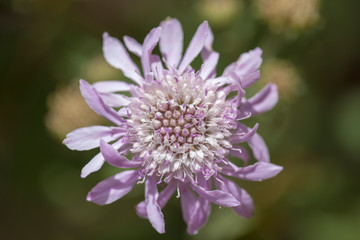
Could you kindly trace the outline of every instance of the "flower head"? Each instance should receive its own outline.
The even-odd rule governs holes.
[[[58,87],[55,92],[51,93],[48,97],[47,101],[49,110],[45,117],[45,124],[48,129],[58,140],[62,141],[68,132],[81,127],[88,126],[94,124],[100,124],[104,123],[103,118],[98,115],[88,107],[81,94],[77,85],[73,84],[66,86],[62,87]]]
[[[114,123],[113,127],[95,126],[78,129],[68,134],[64,142],[72,150],[86,150],[99,147],[101,151],[82,170],[82,177],[100,169],[105,161],[115,167],[129,169],[101,182],[92,189],[88,195],[87,200],[103,205],[117,200],[129,192],[136,183],[145,183],[145,200],[137,205],[136,209],[139,216],[148,218],[154,228],[161,234],[165,231],[164,217],[161,210],[175,191],[180,199],[188,234],[195,234],[206,222],[211,210],[211,203],[226,207],[232,207],[237,214],[248,218],[252,215],[253,207],[252,199],[247,192],[228,179],[227,176],[253,181],[259,181],[276,176],[283,168],[269,163],[269,154],[263,139],[256,133],[258,123],[251,129],[238,121],[269,110],[276,104],[278,97],[275,85],[269,84],[252,98],[245,99],[245,90],[260,78],[259,68],[262,61],[261,56],[262,51],[258,48],[242,55],[238,60],[227,67],[222,75],[216,77],[216,67],[219,56],[212,48],[213,35],[206,21],[200,25],[182,57],[183,33],[179,21],[175,19],[168,19],[149,32],[142,45],[129,36],[124,36],[124,42],[128,50],[141,58],[142,74],[131,59],[121,42],[105,33],[103,49],[106,60],[113,66],[121,71],[138,85],[117,81],[98,82],[92,85],[80,79],[80,89],[85,100],[94,111]],[[201,53],[203,64],[199,71],[194,70],[189,64]],[[249,164],[250,155],[244,147],[238,144],[247,142],[258,162],[254,164]],[[243,167],[239,167],[230,161],[228,155],[243,159]],[[152,52],[158,43],[162,58]],[[129,91],[133,97],[125,97],[118,92]],[[131,160],[126,158],[129,152],[133,155]]]
[[[270,82],[277,84],[279,95],[279,99],[285,101],[290,102],[294,100],[304,92],[304,84],[302,81],[298,71],[294,65],[289,61],[281,59],[271,59],[264,63],[262,71],[262,78],[259,82],[263,84]]]
[[[254,2],[257,6],[258,13],[261,18],[268,23],[272,30],[276,32],[281,32],[285,31],[294,30],[298,31],[306,29],[313,26],[320,21],[320,0],[305,0],[301,1],[293,0],[275,0],[271,1],[263,0],[258,0]]]

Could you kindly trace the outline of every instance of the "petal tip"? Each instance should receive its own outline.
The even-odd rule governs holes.
[[[253,210],[250,211],[245,213],[244,212],[242,216],[247,219],[251,218],[251,216],[252,218],[254,214]]]
[[[146,208],[144,200],[143,202],[138,203],[135,207],[137,215],[140,217],[145,219],[148,218],[147,215]]]
[[[259,53],[259,55],[262,55],[263,52],[261,48],[259,47],[257,47],[253,50]]]
[[[100,139],[100,150],[101,150],[105,147],[107,147],[108,143],[107,145],[107,141],[106,143],[103,139]]]
[[[90,86],[90,84],[86,81],[82,79],[80,79],[79,82],[80,88],[86,86]]]
[[[92,202],[93,199],[92,198],[90,193],[89,193],[86,198],[87,201]]]
[[[108,32],[104,32],[102,36],[103,36],[104,39],[109,37],[109,36]]]
[[[66,145],[67,146],[69,139],[68,138],[68,134],[66,137],[62,142],[62,144]]]
[[[284,168],[285,167],[281,166],[275,165],[274,169],[276,173],[276,175],[280,173]]]
[[[84,172],[82,169],[80,176],[82,178],[86,178],[89,174],[90,173]]]
[[[164,21],[165,23],[169,23],[169,22],[173,21],[173,18],[169,16],[168,15]]]

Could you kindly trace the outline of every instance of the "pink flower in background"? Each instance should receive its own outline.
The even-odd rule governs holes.
[[[278,97],[276,86],[271,83],[250,99],[245,98],[245,90],[259,79],[262,51],[258,48],[241,55],[239,59],[227,67],[222,75],[216,77],[216,66],[220,54],[212,50],[213,35],[206,21],[199,26],[183,56],[183,33],[181,25],[177,19],[168,19],[149,32],[142,45],[128,35],[123,38],[128,51],[141,58],[142,72],[134,63],[121,42],[105,33],[103,48],[105,58],[112,66],[121,70],[125,76],[134,81],[137,85],[118,81],[103,81],[91,85],[84,80],[80,80],[81,93],[88,104],[95,112],[111,121],[115,126],[94,126],[78,129],[68,134],[64,142],[68,148],[75,150],[87,150],[100,147],[100,151],[82,170],[81,176],[85,177],[101,168],[105,161],[118,168],[133,169],[121,172],[97,184],[87,196],[87,200],[102,205],[112,203],[127,194],[138,183],[145,183],[145,200],[137,205],[136,209],[139,216],[148,218],[153,227],[160,233],[165,233],[164,217],[161,210],[175,192],[181,199],[182,212],[189,234],[196,234],[199,228],[205,224],[211,211],[211,203],[226,207],[230,207],[239,215],[247,218],[252,216],[254,206],[251,198],[247,192],[228,179],[228,176],[251,181],[260,181],[276,176],[283,168],[270,163],[268,150],[262,138],[256,133],[258,124],[250,128],[238,121],[269,110],[276,104]],[[189,64],[201,53],[203,63],[199,71],[194,70]],[[257,162],[249,165],[250,155],[241,144],[247,142]],[[228,156],[233,156],[243,160],[241,167],[229,160]],[[162,57],[151,53],[158,43]],[[131,97],[122,96],[120,92],[131,92]],[[133,159],[126,159],[130,152]]]

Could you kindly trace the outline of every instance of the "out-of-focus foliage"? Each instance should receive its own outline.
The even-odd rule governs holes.
[[[2,222],[1,239],[224,239],[267,240],[296,239],[357,240],[359,236],[360,212],[360,97],[360,54],[359,1],[353,0],[340,1],[220,0],[177,1],[173,0],[100,0],[0,0],[0,105],[1,109],[0,160]],[[86,193],[97,183],[118,170],[106,164],[104,171],[95,173],[84,180],[80,178],[80,170],[96,152],[72,152],[62,145],[61,137],[70,129],[86,125],[102,124],[103,119],[93,118],[76,89],[80,77],[90,81],[124,79],[122,73],[108,66],[102,56],[102,33],[106,31],[119,38],[127,34],[139,40],[168,16],[177,17],[183,25],[186,46],[199,23],[207,18],[215,36],[214,49],[220,52],[219,73],[242,53],[258,46],[264,50],[261,80],[248,92],[249,96],[270,80],[279,85],[280,101],[272,111],[250,123],[260,122],[259,131],[269,145],[272,161],[276,164],[284,166],[284,171],[277,177],[259,184],[239,182],[253,197],[256,208],[255,216],[249,220],[238,217],[229,209],[214,207],[207,225],[197,236],[187,236],[181,214],[179,199],[173,198],[165,208],[166,235],[158,235],[147,221],[139,218],[134,211],[135,204],[143,199],[143,185],[138,185],[130,194],[113,204],[101,207],[85,201]]]

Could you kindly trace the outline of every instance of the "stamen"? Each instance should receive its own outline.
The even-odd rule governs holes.
[[[163,176],[164,178],[165,173],[163,173],[160,178],[158,182],[156,183],[159,184],[163,181],[162,180]]]
[[[145,182],[146,178],[147,175],[145,175],[142,179],[137,182],[137,184],[143,184]]]
[[[181,196],[179,188],[179,185],[177,185],[177,194],[176,198],[180,198]]]
[[[172,117],[172,112],[170,111],[166,111],[165,113],[165,117],[169,119]]]

